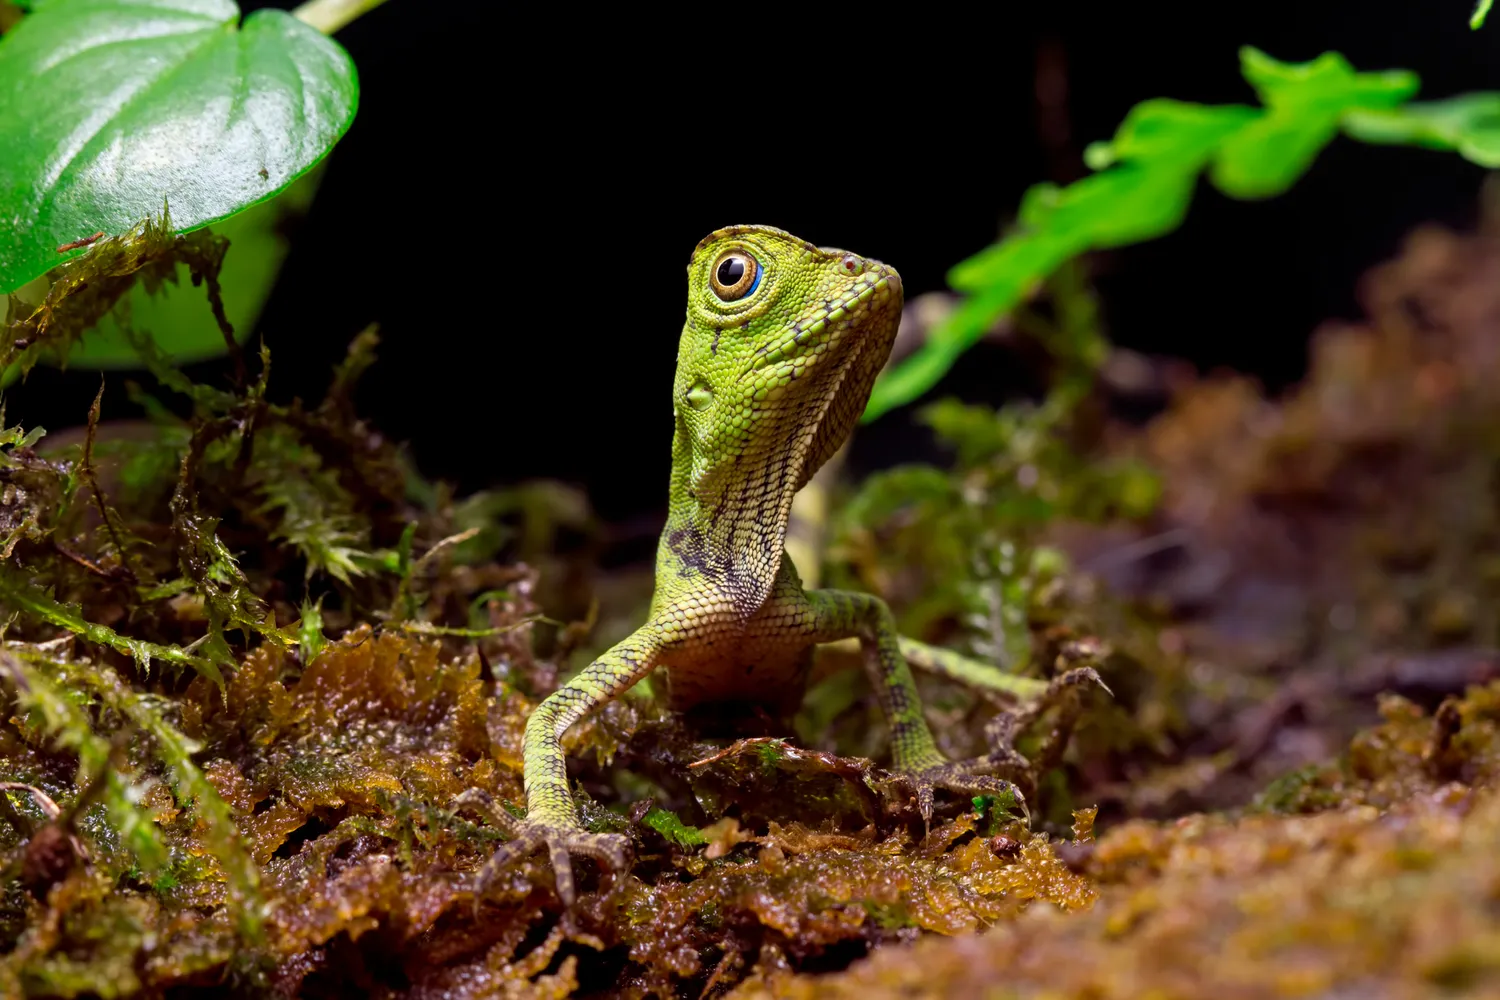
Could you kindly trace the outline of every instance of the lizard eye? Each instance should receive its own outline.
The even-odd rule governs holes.
[[[742,250],[729,250],[724,253],[714,265],[710,275],[714,293],[723,301],[735,301],[753,293],[758,286],[761,276],[761,268],[754,257]]]

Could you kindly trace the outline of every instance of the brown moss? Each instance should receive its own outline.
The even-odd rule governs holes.
[[[1089,905],[1093,888],[1058,858],[1052,842],[1012,824],[990,840],[975,835],[977,816],[969,811],[916,838],[907,811],[882,809],[875,798],[844,800],[828,788],[878,778],[867,763],[788,747],[751,740],[711,754],[662,719],[654,724],[681,775],[749,809],[721,819],[717,835],[675,845],[617,815],[637,840],[637,867],[607,895],[587,894],[571,923],[563,920],[542,858],[504,873],[483,900],[475,900],[468,877],[489,854],[497,834],[452,815],[449,804],[463,790],[479,787],[505,802],[521,800],[517,734],[532,703],[511,691],[492,701],[473,652],[454,654],[438,642],[360,628],[331,644],[306,666],[275,646],[257,649],[230,678],[223,693],[204,679],[193,680],[181,700],[183,729],[204,746],[206,777],[237,818],[260,875],[267,911],[263,945],[247,951],[235,932],[226,895],[201,826],[191,811],[166,804],[155,815],[181,859],[172,869],[176,883],[119,893],[101,875],[80,870],[59,885],[27,924],[54,930],[6,960],[29,994],[66,995],[95,988],[122,963],[151,960],[122,982],[124,993],[192,984],[202,972],[233,960],[250,982],[317,996],[324,982],[410,983],[415,996],[442,990],[573,989],[579,968],[606,969],[637,995],[732,981],[764,951],[801,966],[924,931],[960,935],[1010,918],[1035,900],[1074,910]],[[619,711],[580,732],[579,742],[605,747]],[[821,815],[821,825],[781,820],[744,828],[765,813]],[[847,827],[847,801],[867,802],[858,826]],[[991,842],[1009,837],[1019,848],[997,854]]]
[[[1494,718],[1500,684],[1473,690],[1457,705],[1456,764],[1473,782],[1449,781],[1433,773],[1428,761],[1435,720],[1406,703],[1386,702],[1386,721],[1359,735],[1345,760],[1317,780],[1339,783],[1338,798],[1311,815],[1189,816],[1168,824],[1137,820],[1118,825],[1100,839],[1086,865],[1098,900],[1079,913],[1038,906],[979,935],[884,949],[839,976],[808,978],[775,973],[753,976],[731,994],[736,997],[907,997],[983,996],[1003,982],[1006,995],[1169,998],[1343,995],[1427,996],[1446,988],[1486,995],[1500,988],[1500,938],[1493,911],[1500,894],[1500,862],[1492,848],[1500,834],[1500,789],[1495,786],[1494,754],[1500,749]]]
[[[1163,473],[1163,511],[1145,527],[1069,535],[1047,512],[1104,517],[1136,493],[1128,463],[1094,467],[1047,435],[1033,436],[1048,496],[1024,496],[1006,436],[1019,426],[970,407],[936,413],[997,503],[962,506],[968,535],[911,516],[913,495],[962,500],[957,479],[937,470],[893,476],[866,498],[890,520],[851,537],[848,571],[891,593],[937,639],[972,612],[991,613],[990,651],[1047,669],[1098,663],[1115,699],[1022,735],[1021,748],[1043,763],[1018,777],[1041,816],[1037,831],[945,795],[929,830],[907,785],[863,757],[883,750],[864,687],[839,674],[823,677],[793,743],[780,719],[680,719],[632,692],[566,736],[586,825],[628,835],[632,867],[611,879],[580,858],[578,906],[564,913],[543,854],[504,870],[478,899],[472,879],[505,833],[454,800],[476,788],[513,815],[520,809],[524,722],[589,628],[541,624],[536,571],[505,562],[504,533],[483,511],[533,509],[538,499],[461,504],[407,474],[393,448],[355,418],[349,389],[375,343],[361,336],[319,407],[268,403],[263,380],[228,393],[193,385],[143,345],[143,359],[162,385],[190,400],[190,421],[98,430],[45,455],[20,427],[0,432],[0,485],[15,488],[0,524],[0,599],[13,614],[0,653],[0,763],[0,995],[251,995],[380,997],[833,995],[1244,996],[1500,990],[1496,924],[1500,686],[1466,686],[1496,671],[1495,539],[1485,471],[1499,454],[1487,338],[1495,264],[1478,243],[1427,234],[1370,289],[1371,325],[1322,334],[1308,384],[1278,403],[1233,378],[1183,381],[1167,413],[1114,457],[1147,455]],[[931,683],[927,703],[943,748],[957,757],[986,751],[999,707]],[[1191,537],[1170,559],[1104,560],[1113,598],[1042,543],[1066,544],[1081,558],[1165,537]],[[966,577],[974,547],[998,551],[1005,519],[1019,520],[1030,557]],[[1182,815],[1192,805],[1242,805],[1235,813]],[[543,554],[545,533],[523,532],[522,550]]]

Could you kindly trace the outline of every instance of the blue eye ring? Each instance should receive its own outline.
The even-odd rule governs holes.
[[[709,271],[710,283],[715,294],[722,302],[734,302],[745,298],[757,291],[763,275],[763,268],[755,257],[745,249],[735,248],[726,251],[715,261]]]

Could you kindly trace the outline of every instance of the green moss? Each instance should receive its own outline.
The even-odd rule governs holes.
[[[684,849],[690,849],[706,844],[707,839],[699,828],[686,825],[672,812],[654,806],[641,818],[644,824],[678,847]]]
[[[1013,739],[1025,756],[993,763],[1027,792],[1034,829],[1009,814],[1010,803],[940,795],[932,823],[922,821],[910,784],[873,763],[886,744],[854,655],[827,649],[792,741],[768,719],[729,719],[718,737],[634,691],[566,735],[586,828],[631,839],[631,868],[611,877],[578,858],[579,904],[565,914],[544,855],[505,868],[477,895],[472,879],[523,815],[522,732],[591,626],[544,619],[536,572],[509,560],[522,553],[581,581],[593,567],[554,551],[555,528],[588,520],[566,490],[456,500],[443,485],[417,481],[395,449],[356,419],[350,395],[377,342],[363,332],[316,405],[271,403],[268,358],[227,389],[195,385],[138,335],[148,385],[129,389],[151,418],[125,426],[107,421],[108,392],[75,433],[0,430],[0,602],[8,613],[0,658],[0,995],[316,995],[353,990],[455,995],[616,989],[625,995],[982,995],[1000,982],[1020,995],[1186,995],[1347,992],[1372,981],[1485,992],[1496,976],[1490,916],[1500,685],[1470,685],[1487,661],[1466,644],[1500,645],[1488,470],[1500,454],[1486,334],[1415,347],[1397,308],[1380,331],[1324,342],[1309,383],[1275,405],[1241,382],[1192,383],[1142,435],[1100,432],[1093,397],[1102,344],[1086,293],[1066,275],[1028,322],[1058,368],[1040,403],[994,410],[948,403],[927,413],[957,464],[892,471],[867,483],[847,508],[830,576],[888,597],[909,628],[1045,675],[1088,664],[1107,674],[1114,698],[1040,717],[924,679],[928,714],[945,753],[980,756]],[[1087,571],[1149,556],[1180,524],[1235,568],[1249,602],[1227,587],[1174,606],[1176,579],[1137,566],[1111,595]],[[1421,474],[1391,492],[1352,413],[1381,415],[1380,442]],[[1297,528],[1313,579],[1259,561],[1278,530]],[[833,980],[799,977],[869,951],[874,957]],[[1290,630],[1266,611],[1287,590],[1297,611]],[[188,416],[176,417],[153,393],[177,394]],[[1456,277],[1426,309],[1447,308]],[[1413,700],[1378,692],[1400,682]]]

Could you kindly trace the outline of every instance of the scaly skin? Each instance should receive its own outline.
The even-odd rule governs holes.
[[[688,266],[689,298],[672,394],[676,416],[668,519],[658,549],[655,592],[646,623],[542,702],[528,721],[523,746],[528,818],[519,824],[495,809],[491,814],[515,834],[479,875],[481,885],[502,867],[543,844],[549,848],[561,897],[574,897],[569,852],[593,856],[620,870],[626,863],[626,838],[585,832],[568,786],[561,736],[569,727],[661,666],[666,672],[672,706],[677,710],[708,702],[759,704],[784,714],[800,700],[814,645],[855,637],[890,728],[894,769],[910,776],[924,818],[930,818],[934,786],[966,794],[1019,794],[1012,784],[979,771],[1001,769],[1017,761],[1007,749],[977,762],[951,763],[940,753],[924,718],[908,662],[1029,699],[1049,691],[1046,683],[1001,675],[991,667],[898,636],[889,607],[873,595],[833,590],[804,590],[784,546],[793,496],[850,435],[892,346],[902,308],[901,281],[894,268],[838,250],[822,249],[774,228],[739,226],[718,230],[699,243]]]

